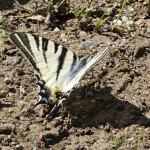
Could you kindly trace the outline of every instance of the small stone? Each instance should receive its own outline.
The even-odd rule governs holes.
[[[42,20],[43,16],[41,15],[33,15],[35,16],[28,17],[27,20],[33,20],[41,22],[43,19]]]
[[[120,20],[117,21],[117,19],[113,21],[114,24],[117,24],[118,26],[122,25],[122,21]],[[117,21],[117,22],[116,21]]]
[[[10,79],[6,77],[4,80],[5,84],[10,84],[11,83],[11,79]]]
[[[11,142],[11,145],[17,145],[17,142]]]
[[[129,25],[133,25],[134,23],[134,21],[133,20],[130,20],[126,21],[126,24]]]
[[[134,23],[137,25],[141,25],[145,23],[145,19],[139,19]]]
[[[132,12],[136,10],[132,7],[130,6],[129,5],[128,10]]]
[[[122,22],[124,22],[128,21],[128,17],[124,16],[122,16]]]
[[[150,111],[146,113],[145,116],[148,118],[150,118]]]
[[[93,45],[95,43],[91,40],[86,40],[88,41],[82,41],[81,44],[80,44],[82,49],[85,49]]]
[[[148,24],[147,28],[147,32],[150,33],[150,24]]]
[[[80,31],[79,35],[80,37],[88,35],[87,34],[87,33],[83,31]]]
[[[149,133],[150,132],[150,128],[147,127],[144,131],[147,133]]]
[[[55,32],[59,32],[61,30],[57,27],[52,31]]]
[[[16,65],[20,63],[21,61],[21,57],[13,57],[13,59],[12,60],[14,65]]]
[[[34,145],[32,150],[39,150],[41,146],[40,142],[34,142]]]
[[[21,95],[25,93],[26,92],[24,88],[21,86],[20,87],[20,93]]]
[[[110,124],[108,122],[107,124],[104,128],[105,130],[109,132],[110,130]]]
[[[148,1],[146,1],[142,3],[144,4],[142,5],[147,6],[148,5]]]
[[[76,31],[76,27],[67,27],[64,29],[71,31]]]
[[[59,36],[62,38],[65,38],[66,37],[65,33],[63,33]]]

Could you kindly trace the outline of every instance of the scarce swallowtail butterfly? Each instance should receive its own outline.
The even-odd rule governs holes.
[[[89,55],[81,58],[78,58],[74,52],[70,51],[64,47],[43,37],[38,36],[33,34],[20,32],[15,32],[10,35],[10,38],[13,44],[15,44],[25,55],[29,60],[31,63],[33,67],[39,74],[39,79],[40,79],[37,84],[38,85],[40,86],[40,90],[39,95],[40,95],[40,99],[34,106],[32,110],[38,105],[41,104],[54,105],[53,109],[51,111],[47,117],[48,118],[51,116],[60,108],[62,101],[66,100],[69,96],[72,90],[75,88],[79,81],[85,74],[88,71],[102,59],[105,55],[109,49],[108,47],[94,56],[93,57]]]

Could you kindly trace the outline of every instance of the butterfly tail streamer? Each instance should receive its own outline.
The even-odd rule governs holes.
[[[89,71],[91,69],[104,57],[109,50],[109,47],[106,47],[101,53],[101,51],[96,54],[87,64],[84,70],[85,70],[85,72]],[[83,70],[83,72],[84,72],[84,71]]]

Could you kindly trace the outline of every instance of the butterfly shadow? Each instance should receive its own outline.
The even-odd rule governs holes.
[[[83,87],[75,90],[72,95],[69,101],[66,101],[65,107],[69,114],[71,118],[71,126],[82,127],[82,128],[89,127],[95,127],[101,125],[105,125],[109,124],[114,127],[117,128],[123,128],[130,125],[135,124],[141,125],[148,126],[150,125],[150,120],[142,114],[142,111],[137,107],[129,102],[127,99],[121,100],[115,97],[111,94],[112,89],[111,87],[107,87],[103,88],[98,91],[95,92],[93,96],[80,99],[74,98],[74,95],[78,92],[82,92],[85,88]]]

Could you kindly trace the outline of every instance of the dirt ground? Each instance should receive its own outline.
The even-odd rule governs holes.
[[[55,118],[48,122],[43,121],[49,110],[48,106],[40,105],[30,114],[26,115],[27,110],[37,102],[39,89],[36,86],[37,80],[34,70],[26,57],[16,48],[8,40],[4,43],[0,45],[0,133],[0,150],[38,150],[42,149],[59,150],[109,150],[113,149],[124,150],[150,150],[150,19],[148,6],[150,1],[146,0],[128,0],[122,14],[122,21],[124,25],[130,29],[130,35],[126,30],[122,29],[114,31],[110,30],[122,4],[119,0],[115,1],[110,0],[94,1],[91,6],[92,10],[95,10],[95,15],[90,22],[83,25],[83,21],[78,19],[71,14],[61,16],[60,14],[54,15],[51,22],[45,22],[47,16],[43,16],[42,21],[18,17],[28,13],[21,9],[20,6],[32,6],[32,1],[29,2],[25,1],[20,1],[20,5],[15,5],[13,1],[0,1],[1,10],[4,20],[3,26],[0,27],[10,32],[18,31],[27,32],[31,32],[48,38],[64,46],[73,51],[80,56],[84,56],[87,54],[94,54],[107,46],[111,47],[108,53],[100,62],[97,66],[85,76],[79,84],[77,89],[74,90],[68,100],[64,102],[63,108],[57,113]],[[100,12],[112,9],[109,20],[104,23],[99,31],[94,30],[96,18],[101,16]],[[72,9],[81,8],[86,5],[85,1],[78,0],[76,1],[70,0],[67,7]],[[93,45],[83,49],[82,39],[88,41],[92,41]]]

